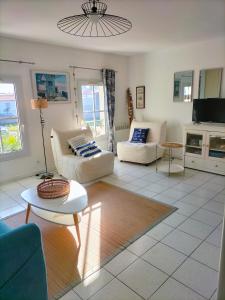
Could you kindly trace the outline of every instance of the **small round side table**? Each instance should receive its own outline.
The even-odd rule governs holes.
[[[169,163],[167,167],[166,165],[160,166],[160,170],[158,167],[157,160],[156,161],[156,173],[158,170],[164,172],[168,172],[169,177],[171,173],[175,173],[184,172],[185,168],[185,159],[184,157],[183,166],[181,165],[172,163],[172,150],[175,149],[183,148],[184,146],[184,145],[179,143],[173,142],[166,142],[156,146],[156,159],[157,157],[157,147],[169,149]]]

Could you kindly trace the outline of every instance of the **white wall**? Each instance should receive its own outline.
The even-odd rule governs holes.
[[[126,96],[126,90],[128,86],[128,77],[127,70],[128,58],[124,56],[77,50],[70,48],[49,45],[13,39],[4,38],[0,38],[0,57],[6,59],[32,61],[36,62],[34,66],[22,64],[8,63],[0,62],[0,75],[16,75],[21,78],[23,87],[23,99],[18,100],[22,101],[25,118],[25,129],[28,134],[29,153],[24,157],[9,161],[0,162],[0,182],[6,181],[18,177],[28,176],[35,173],[43,168],[43,155],[39,117],[38,111],[31,110],[30,104],[30,100],[33,96],[32,92],[31,73],[31,69],[54,71],[63,71],[70,72],[71,83],[70,83],[72,104],[51,104],[44,112],[44,117],[46,121],[47,152],[48,162],[50,169],[54,168],[50,144],[50,131],[52,127],[64,130],[75,128],[76,123],[75,116],[72,71],[67,67],[70,65],[83,66],[95,68],[111,68],[118,71],[116,74],[116,104],[115,123],[121,123],[127,121]],[[76,75],[76,79],[100,79],[100,71],[77,70]]]
[[[135,87],[139,85],[145,85],[146,89],[146,108],[141,110],[135,110],[135,116],[137,120],[167,120],[168,124],[167,135],[168,140],[175,141],[182,141],[182,124],[191,122],[192,116],[192,103],[179,103],[173,102],[173,80],[174,72],[190,70],[194,70],[194,79],[193,94],[194,98],[198,98],[198,82],[200,69],[219,67],[225,67],[225,39],[219,39],[185,46],[177,48],[173,48],[161,51],[130,57],[129,62],[129,81],[134,101],[136,97]],[[225,97],[225,68],[223,72],[222,97]]]

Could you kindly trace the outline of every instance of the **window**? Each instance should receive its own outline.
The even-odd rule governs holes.
[[[0,82],[0,157],[4,154],[8,154],[21,151],[23,147],[22,142],[22,137],[21,132],[20,121],[18,111],[17,98],[16,87],[14,83],[10,82]]]
[[[104,86],[101,84],[81,84],[82,109],[83,119],[85,123],[89,125],[92,130],[94,136],[106,135],[106,109],[104,93]]]

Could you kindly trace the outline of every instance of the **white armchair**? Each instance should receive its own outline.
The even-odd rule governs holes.
[[[58,173],[68,179],[72,179],[76,180],[81,183],[86,183],[109,174],[113,173],[114,163],[114,157],[113,153],[107,151],[103,151],[100,153],[90,157],[83,157],[74,155],[70,149],[67,141],[71,138],[80,135],[84,135],[89,141],[93,139],[92,133],[89,127],[84,129],[78,129],[70,131],[62,132],[52,129],[51,134],[51,142],[54,159],[55,163]]]
[[[117,149],[118,159],[121,161],[126,161],[144,164],[148,164],[156,160],[156,145],[165,142],[166,136],[166,122],[139,122],[134,120],[131,125],[129,139],[130,140],[117,143]],[[149,128],[149,132],[146,144],[138,143],[132,143],[130,142],[132,138],[133,134],[134,128]],[[163,156],[163,149],[158,147],[157,154],[157,159]]]

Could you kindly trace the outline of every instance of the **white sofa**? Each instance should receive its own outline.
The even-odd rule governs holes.
[[[86,183],[104,176],[112,173],[114,166],[114,157],[113,153],[106,151],[102,151],[102,152],[91,157],[86,158],[74,155],[69,147],[67,140],[70,138],[80,135],[84,135],[89,141],[93,139],[92,133],[90,128],[83,129],[78,129],[70,131],[62,132],[52,129],[51,134],[51,142],[54,159],[57,170],[59,174],[69,179],[73,179],[81,183]]]
[[[131,125],[129,139],[130,140],[117,143],[117,153],[119,161],[126,161],[144,164],[148,164],[156,160],[156,145],[165,142],[166,136],[166,122],[139,122],[134,120]],[[150,129],[147,140],[146,144],[138,143],[132,143],[130,142],[132,138],[133,134],[134,128],[148,128]],[[162,148],[158,148],[157,153],[157,159],[162,157],[164,152]]]

